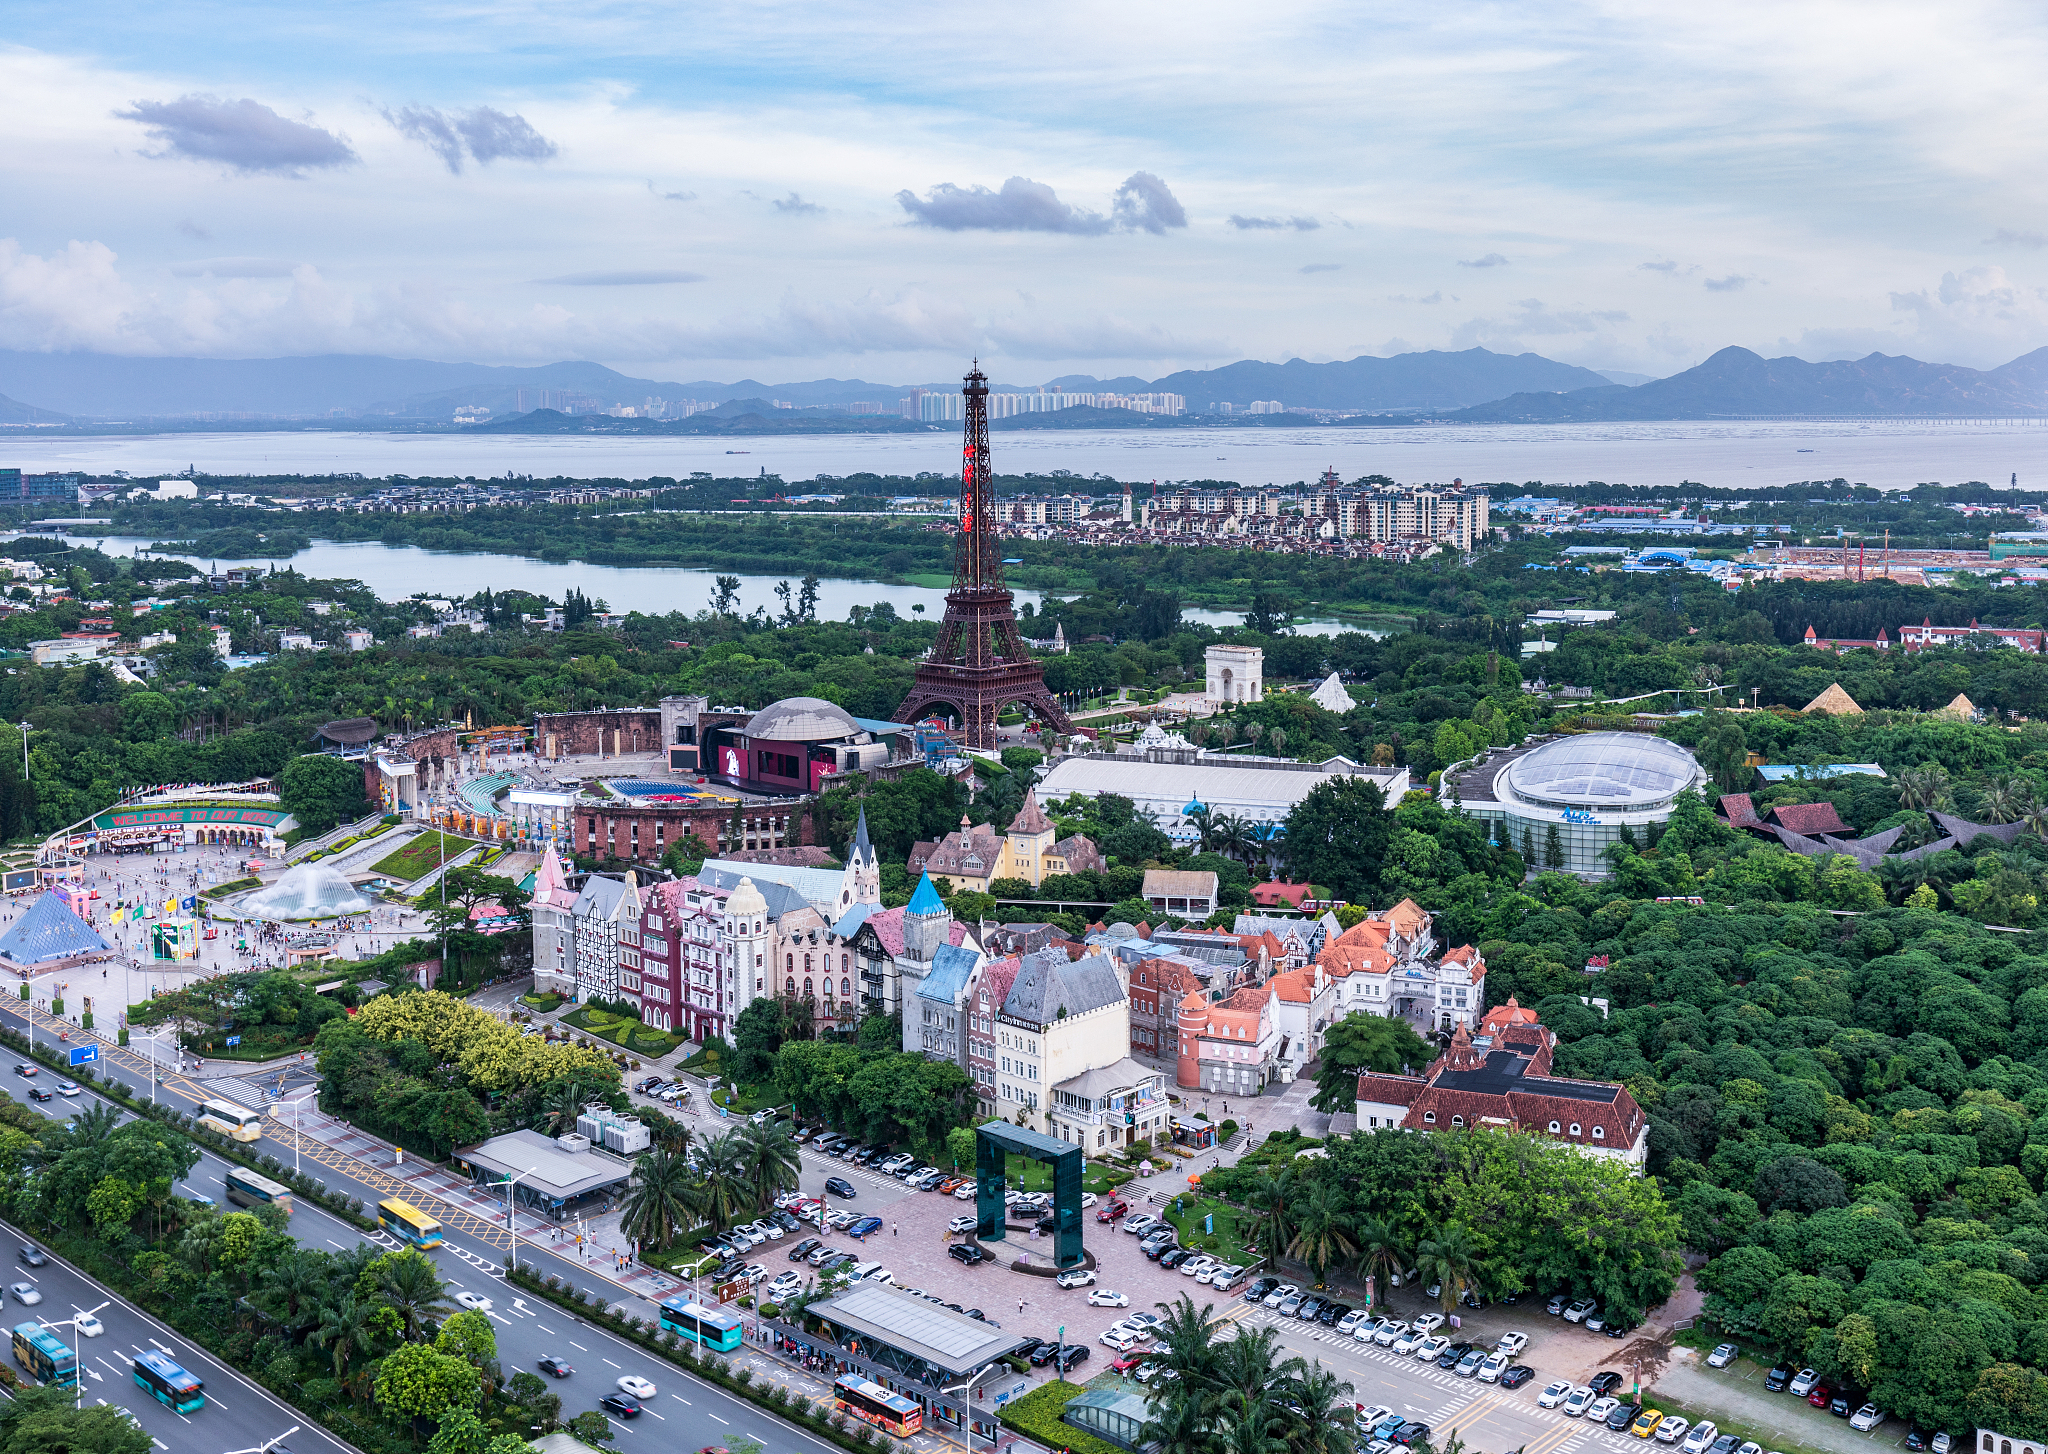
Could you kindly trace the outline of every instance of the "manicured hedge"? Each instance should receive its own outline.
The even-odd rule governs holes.
[[[1077,1454],[1129,1454],[1120,1448],[1061,1421],[1059,1415],[1066,1405],[1086,1391],[1083,1387],[1058,1378],[1041,1385],[1030,1393],[1003,1406],[998,1415],[1000,1424],[1036,1439],[1048,1448],[1066,1448]]]

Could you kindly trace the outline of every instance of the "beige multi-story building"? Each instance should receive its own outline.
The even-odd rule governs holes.
[[[992,1019],[997,1062],[997,1114],[1030,1128],[1054,1135],[1053,1091],[1089,1072],[1115,1067],[1130,1057],[1129,1004],[1123,979],[1113,958],[1099,954],[1071,962],[1063,949],[1054,948],[1021,957],[1018,970]]]
[[[1425,540],[1469,551],[1490,533],[1490,499],[1484,490],[1465,490],[1460,479],[1447,488],[1436,486],[1358,493],[1326,487],[1315,501],[1315,512],[1335,522],[1338,536],[1382,542]]]
[[[991,825],[970,823],[964,816],[959,830],[936,842],[915,843],[907,861],[909,874],[928,874],[947,885],[948,893],[963,888],[987,893],[992,882],[1006,878],[1026,880],[1036,889],[1047,876],[1101,871],[1107,863],[1091,839],[1078,834],[1057,840],[1056,829],[1039,806],[1034,792],[1027,792],[1022,806],[1006,833],[999,836]]]

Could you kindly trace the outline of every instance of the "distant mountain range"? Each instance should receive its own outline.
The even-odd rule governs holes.
[[[31,402],[12,407],[86,420],[131,421],[198,419],[225,424],[252,422],[235,416],[314,420],[451,422],[456,410],[489,410],[493,419],[542,407],[565,411],[564,393],[582,394],[602,407],[643,406],[651,399],[739,404],[743,413],[777,402],[826,411],[859,403],[893,405],[915,390],[956,391],[957,378],[914,385],[831,379],[784,383],[652,380],[579,361],[518,368],[338,354],[253,361],[0,351],[0,395]],[[1260,399],[1327,411],[1439,410],[1470,406],[1519,392],[1576,390],[1608,384],[1602,374],[1528,354],[1509,357],[1477,348],[1455,353],[1429,352],[1319,364],[1239,362],[1217,370],[1179,372],[1157,380],[1069,375],[1044,385],[1061,392],[1182,393],[1191,412],[1207,412],[1221,402],[1242,407]],[[1030,391],[1040,386],[997,383],[997,391]],[[0,405],[0,423],[16,421]]]
[[[1704,419],[1752,416],[1819,415],[1904,416],[2010,416],[2048,413],[2048,348],[2042,348],[1988,371],[1873,353],[1859,360],[1816,363],[1789,357],[1768,360],[1749,350],[1729,346],[1691,370],[1633,387],[1612,384],[1563,392],[1522,392],[1449,415],[1470,422],[1551,422]]]
[[[0,351],[0,426],[241,428],[268,426],[452,428],[457,410],[488,412],[489,428],[514,432],[785,433],[884,432],[921,427],[894,414],[844,413],[854,404],[893,406],[917,388],[951,393],[959,383],[886,384],[850,378],[784,383],[653,380],[583,361],[512,368],[357,355],[258,360],[176,359]],[[1181,393],[1189,413],[1179,419],[1082,408],[997,421],[1005,429],[1104,427],[1108,424],[1187,428],[1229,403],[1233,422],[1283,428],[1303,422],[1300,415],[1245,415],[1244,406],[1266,399],[1291,408],[1354,413],[1362,425],[1432,417],[1471,422],[1557,422],[1819,415],[2048,415],[2048,347],[1989,371],[1883,355],[1819,364],[1731,347],[1668,379],[1586,369],[1527,353],[1509,356],[1478,348],[1318,363],[1245,361],[1157,378],[1062,376],[1043,386],[1063,393]],[[644,407],[650,399],[718,405],[687,420],[606,419],[570,408]]]

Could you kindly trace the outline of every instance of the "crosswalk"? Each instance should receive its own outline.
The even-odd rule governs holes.
[[[1453,1373],[1319,1326],[1312,1327],[1271,1310],[1240,1304],[1220,1315],[1219,1320],[1277,1328],[1291,1344],[1307,1341],[1338,1349],[1361,1360],[1397,1369],[1408,1379],[1444,1390],[1449,1396],[1432,1409],[1418,1396],[1417,1406],[1426,1410],[1421,1417],[1435,1429],[1438,1443],[1453,1429],[1469,1429],[1495,1412],[1547,1427],[1521,1444],[1517,1454],[1642,1454],[1645,1441],[1536,1405],[1535,1398],[1548,1380],[1540,1377],[1514,1391],[1455,1377]]]

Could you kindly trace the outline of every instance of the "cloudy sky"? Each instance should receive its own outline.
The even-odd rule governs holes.
[[[1033,383],[1064,373],[1155,375],[1247,357],[1325,359],[1474,345],[1662,376],[1729,344],[1823,360],[1877,350],[1989,366],[2047,343],[2048,14],[2037,5],[1977,3],[1414,3],[834,4],[362,0],[346,5],[15,0],[0,60],[10,144],[0,151],[0,347],[236,357],[337,352],[525,363],[581,357],[671,379],[940,378],[978,351],[1001,382]]]

